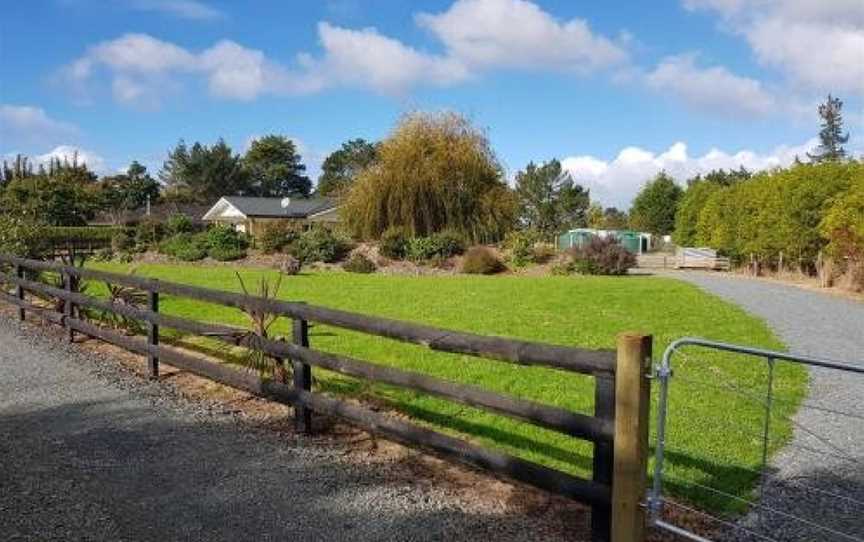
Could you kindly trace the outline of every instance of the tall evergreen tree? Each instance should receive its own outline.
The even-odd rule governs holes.
[[[308,197],[311,190],[311,180],[305,175],[306,167],[301,161],[301,157],[293,141],[283,136],[275,135],[268,135],[261,138],[254,140],[243,158],[243,165],[249,176],[250,192],[256,195],[264,197],[274,197],[293,196]]]
[[[322,173],[318,180],[316,191],[323,196],[339,194],[345,191],[361,171],[373,163],[377,156],[377,145],[368,142],[362,138],[358,138],[343,143],[341,148],[330,154],[324,161],[322,165]]]
[[[247,195],[251,193],[248,174],[239,155],[234,154],[231,148],[220,138],[212,148],[197,142],[189,149],[181,139],[174,149],[170,151],[158,176],[167,186],[166,196],[170,199],[203,203],[212,203],[222,196],[239,195]]]
[[[635,199],[629,214],[631,227],[638,230],[649,232],[656,235],[663,235],[670,234],[675,228],[675,217],[679,201],[682,197],[683,191],[669,175],[661,171],[656,177],[644,185]]]
[[[546,235],[553,235],[558,231],[565,228],[583,226],[587,225],[587,214],[590,202],[588,190],[575,183],[570,175],[563,170],[559,161],[554,159],[538,166],[530,162],[524,171],[518,172],[516,176],[516,192],[521,204],[521,219],[524,224],[541,232]]]
[[[820,143],[815,154],[808,153],[808,157],[814,162],[836,161],[844,159],[847,151],[841,146],[849,141],[849,133],[843,134],[842,101],[829,95],[826,102],[818,107],[818,113],[822,120],[821,127],[819,134]]]
[[[100,192],[102,209],[107,212],[115,223],[119,221],[124,211],[136,209],[145,205],[148,201],[152,204],[157,202],[160,195],[159,183],[148,174],[146,167],[134,160],[127,170],[126,174],[104,177],[100,181]]]

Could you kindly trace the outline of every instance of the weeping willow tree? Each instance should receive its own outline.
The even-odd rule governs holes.
[[[458,231],[471,241],[484,242],[499,240],[512,226],[518,209],[516,197],[503,180],[502,170],[485,135],[461,115],[449,113],[415,113],[404,116],[391,135],[381,143],[376,161],[360,173],[349,191],[342,213],[346,222],[356,236],[367,239],[377,238],[390,227],[404,228],[411,236],[423,236],[447,229]]]

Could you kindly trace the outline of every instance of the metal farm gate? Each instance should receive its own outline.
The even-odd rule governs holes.
[[[864,363],[854,364],[692,338],[682,338],[669,345],[654,373],[658,390],[654,444],[653,484],[648,494],[649,523],[657,530],[672,533],[689,540],[864,541],[864,394],[849,398],[849,389],[864,390]],[[692,404],[700,404],[699,415],[694,415]]]

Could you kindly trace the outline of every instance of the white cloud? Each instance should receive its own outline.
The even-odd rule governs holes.
[[[415,85],[426,84],[445,86],[460,82],[468,78],[469,74],[464,64],[453,58],[423,53],[396,40],[382,35],[373,28],[358,30],[345,29],[323,22],[318,25],[319,36],[325,52],[320,60],[305,61],[310,74],[317,77],[324,86],[336,85],[361,86],[389,93],[401,93]]]
[[[380,34],[374,29],[352,30],[322,23],[317,27],[324,53],[319,57],[299,55],[299,70],[291,70],[267,57],[262,51],[248,48],[229,40],[223,40],[198,53],[144,34],[129,34],[96,45],[62,70],[65,80],[81,93],[86,95],[88,86],[99,77],[100,69],[107,71],[115,100],[128,105],[151,106],[158,104],[160,94],[176,86],[177,77],[202,76],[211,95],[226,99],[251,100],[263,94],[301,94],[339,86],[361,87],[392,94],[401,93],[418,84],[447,85],[465,80],[470,76],[465,66],[452,58],[426,54]]]
[[[458,0],[446,11],[439,14],[422,13],[416,16],[418,24],[431,30],[443,43],[452,57],[470,66],[482,68],[507,67],[534,69],[547,69],[584,72],[620,63],[628,58],[626,51],[608,38],[593,33],[585,20],[575,18],[568,21],[559,21],[532,2],[524,0]]]
[[[690,177],[716,169],[736,169],[742,166],[752,171],[790,165],[797,155],[802,161],[817,143],[814,139],[798,146],[780,146],[768,153],[762,154],[749,150],[742,150],[732,154],[715,148],[700,156],[689,156],[685,142],[676,142],[660,154],[637,147],[627,147],[621,150],[614,159],[608,160],[586,155],[569,157],[562,160],[562,167],[572,174],[575,181],[590,189],[592,198],[606,205],[625,209],[629,208],[631,201],[643,184],[661,171],[665,171],[682,184]]]
[[[670,93],[682,99],[690,105],[701,109],[743,116],[763,116],[777,111],[778,103],[774,96],[763,87],[762,83],[757,80],[733,74],[724,67],[700,68],[695,63],[695,54],[665,57],[653,71],[645,75],[645,80],[649,87],[661,93]]]
[[[420,14],[415,18],[418,24],[429,29],[441,40],[447,52],[438,54],[420,50],[379,32],[375,28],[349,29],[321,21],[317,28],[321,51],[317,54],[302,53],[297,55],[297,66],[286,66],[267,57],[263,52],[225,39],[199,52],[140,33],[131,33],[93,46],[63,69],[64,82],[86,100],[93,81],[107,71],[115,100],[122,103],[137,105],[157,105],[161,94],[177,86],[177,81],[192,77],[203,77],[212,96],[248,101],[264,94],[303,94],[336,87],[364,88],[386,94],[401,94],[417,86],[450,86],[477,77],[484,70],[499,68],[533,69],[585,72],[623,62],[628,56],[621,45],[592,32],[584,20],[559,21],[527,0],[458,0],[446,11],[439,14]],[[152,9],[178,3],[154,1],[142,3]]]
[[[819,92],[842,91],[864,94],[864,7],[859,0],[684,0],[684,6],[690,10],[703,9],[716,11],[729,23],[729,27],[745,36],[760,63],[780,69],[796,84]]]
[[[225,18],[225,14],[219,10],[197,0],[133,0],[130,4],[132,8],[144,11],[152,11],[159,12],[189,20],[206,21],[216,20]]]
[[[0,142],[4,145],[27,145],[35,143],[52,143],[77,134],[78,130],[74,125],[53,119],[41,108],[24,105],[0,104]]]
[[[69,145],[60,145],[46,153],[33,157],[34,164],[38,167],[39,164],[46,164],[53,159],[56,158],[62,161],[66,160],[71,163],[76,157],[79,164],[82,163],[86,164],[90,170],[98,174],[105,174],[110,172],[103,157],[91,151],[85,150],[75,146]]]
[[[781,19],[770,19],[754,24],[747,34],[748,39],[760,62],[779,67],[797,82],[808,87],[826,92],[833,90],[854,92],[864,94],[864,28],[811,22],[792,22]]]
[[[115,39],[100,43],[88,49],[86,53],[63,69],[64,80],[81,93],[87,94],[87,88],[99,75],[100,69],[104,69],[111,81],[112,93],[116,101],[129,105],[150,106],[158,105],[161,95],[177,86],[176,76],[202,76],[211,94],[225,98],[244,100],[252,99],[263,93],[280,91],[287,88],[289,77],[282,67],[267,60],[262,52],[244,47],[232,41],[223,40],[197,54],[175,44],[163,41],[145,34],[127,34]]]

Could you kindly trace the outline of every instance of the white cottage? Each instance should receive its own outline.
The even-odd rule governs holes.
[[[340,222],[338,201],[331,198],[275,198],[227,196],[221,198],[203,217],[203,221],[231,225],[237,230],[256,236],[262,234],[264,226],[277,222],[289,222],[301,225],[322,224],[334,225]]]

